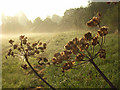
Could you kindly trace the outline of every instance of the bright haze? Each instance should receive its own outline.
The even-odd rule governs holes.
[[[40,17],[41,19],[45,19],[48,16],[53,16],[51,15],[56,14],[60,16],[63,16],[66,9],[74,8],[78,8],[82,6],[82,7],[86,7],[88,4],[88,0],[0,0],[0,18],[3,13],[6,16],[14,16],[19,12],[21,11],[24,12],[28,19],[33,21],[35,18]],[[0,24],[2,23],[1,21],[1,17],[0,20]]]

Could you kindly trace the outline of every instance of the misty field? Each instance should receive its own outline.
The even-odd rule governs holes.
[[[110,87],[100,75],[92,65],[91,63],[86,63],[85,65],[77,66],[77,69],[71,69],[63,74],[61,71],[61,69],[52,65],[44,67],[36,66],[38,65],[37,61],[32,58],[29,58],[29,60],[34,67],[37,71],[40,71],[39,74],[54,87],[57,88],[110,88]],[[10,44],[8,43],[11,38],[17,42],[18,42],[20,34],[17,35],[13,35],[9,36],[10,35],[5,36],[2,39],[2,87],[5,88],[25,88],[42,87],[47,88],[49,87],[45,84],[39,79],[34,74],[29,67],[25,70],[20,67],[22,62],[18,58],[8,57],[8,59],[5,58],[5,55],[7,51],[9,48]],[[71,32],[53,33],[41,33],[35,34],[37,33],[31,34],[26,34],[27,37],[30,42],[35,42],[39,40],[47,43],[47,48],[43,54],[41,54],[49,59],[49,61],[50,61],[54,55],[54,53],[60,52],[64,50],[64,45],[70,40],[76,37],[80,38],[87,32],[85,31],[69,31]],[[119,83],[120,85],[119,80],[118,75],[119,77],[118,65],[119,67],[118,60],[118,34],[114,33],[106,35],[106,40],[105,47],[107,54],[106,59],[103,60],[98,58],[94,61],[103,72],[110,80],[116,87],[120,88]]]

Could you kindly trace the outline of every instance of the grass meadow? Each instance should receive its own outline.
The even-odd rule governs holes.
[[[76,69],[72,69],[68,71],[67,70],[64,74],[61,72],[61,68],[56,67],[52,65],[44,67],[38,67],[34,65],[38,65],[37,61],[33,58],[29,58],[29,60],[36,70],[40,71],[40,73],[46,81],[48,81],[53,87],[58,88],[110,88],[110,87],[100,75],[90,62],[83,65],[77,66],[77,68]],[[7,50],[9,49],[9,45],[11,45],[7,42],[11,39],[15,40],[17,43],[19,39],[19,33],[18,35],[4,36],[2,39],[2,88],[23,88],[42,87],[47,88],[49,87],[45,84],[39,79],[34,74],[28,66],[28,69],[24,70],[20,67],[22,62],[17,58],[10,57],[7,59],[5,59],[5,55]],[[104,47],[105,47],[107,54],[106,59],[101,59],[97,58],[94,60],[95,62],[98,66],[113,84],[118,88],[120,88],[119,78],[118,77],[120,73],[119,72],[118,67],[120,66],[118,62],[118,34],[114,33],[110,34],[109,33],[106,37],[106,43]],[[67,42],[75,37],[81,38],[87,32],[85,31],[71,31],[69,32],[53,33],[27,34],[25,35],[27,36],[29,41],[31,42],[35,42],[39,40],[47,43],[47,48],[43,54],[42,55],[46,57],[50,60],[51,60],[54,54],[54,53],[63,51],[64,50],[64,46]]]

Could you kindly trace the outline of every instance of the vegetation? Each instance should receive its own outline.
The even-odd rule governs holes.
[[[116,52],[118,49],[118,45],[114,44],[118,42],[117,33],[112,33],[107,36],[108,32],[108,27],[100,25],[104,23],[100,20],[108,17],[102,17],[100,13],[99,13],[87,22],[87,25],[91,27],[95,27],[91,34],[91,32],[86,30],[82,31],[79,31],[80,30],[84,28],[85,30],[85,27],[83,23],[86,21],[89,16],[82,17],[83,21],[78,22],[79,18],[78,11],[79,13],[79,9],[69,9],[71,10],[67,10],[67,12],[60,21],[55,23],[55,21],[53,22],[50,18],[46,18],[43,22],[40,18],[36,18],[33,24],[31,23],[30,27],[35,27],[33,30],[39,28],[38,31],[43,26],[45,31],[46,30],[53,30],[53,28],[57,30],[61,28],[68,29],[72,28],[78,30],[78,31],[74,31],[56,33],[36,34],[39,36],[30,36],[29,40],[25,35],[21,35],[18,41],[15,37],[15,40],[11,39],[10,38],[9,43],[11,45],[6,46],[4,41],[3,45],[5,45],[3,49],[3,70],[5,70],[5,72],[3,72],[3,88],[7,88],[12,86],[16,88],[23,88],[25,87],[30,88],[35,87],[39,88],[44,87],[42,88],[47,88],[49,87],[53,89],[58,88],[67,88],[65,87],[72,88],[81,88],[85,87],[90,88],[96,87],[101,88],[119,88],[119,85],[117,76],[119,76],[119,72],[117,75],[118,70],[116,66],[117,64],[118,66],[118,57],[117,59],[118,53]],[[87,8],[80,8],[82,12],[86,12],[84,10],[88,10],[89,7],[89,11],[93,9],[92,5],[97,6],[95,7],[102,5],[100,4],[94,3],[90,3],[90,4]],[[34,72],[39,78],[35,78],[35,77],[33,73]],[[108,21],[112,29],[111,21]],[[6,52],[4,48],[9,48]],[[20,65],[22,69],[18,67],[15,66]],[[10,79],[6,76],[11,76],[11,78]],[[12,75],[16,77],[12,79]],[[51,27],[52,25],[52,28],[47,28],[50,26]],[[6,82],[7,79],[10,83]],[[110,11],[107,9],[108,11],[108,15]],[[58,18],[60,16],[54,16]],[[48,48],[50,49],[46,49],[46,45]],[[95,69],[92,69],[94,65]],[[112,51],[108,50],[111,48]],[[110,67],[114,68],[115,69],[111,69]],[[67,15],[69,17],[64,17]],[[65,20],[71,20],[69,21],[65,22],[67,21]],[[95,29],[96,31],[97,29],[97,35],[96,33]],[[13,73],[15,72],[13,71],[17,72],[19,73]],[[36,26],[42,25],[39,27]],[[44,25],[48,27],[44,27]],[[112,40],[111,42],[110,44],[110,40]],[[21,74],[25,73],[25,75]],[[16,84],[16,86],[12,85]],[[115,6],[112,7],[116,8]],[[63,44],[68,43],[65,45]],[[87,12],[86,15],[88,15]],[[91,16],[93,16],[92,13]],[[82,13],[81,14],[85,15]],[[57,27],[59,26],[60,28]],[[47,35],[52,35],[50,36]],[[11,57],[8,56],[13,56]],[[10,59],[7,58],[9,57]],[[7,67],[12,67],[10,68]]]
[[[44,76],[45,80],[47,80],[53,87],[58,88],[64,88],[68,87],[73,88],[110,88],[109,86],[98,73],[89,62],[84,65],[80,65],[76,70],[72,69],[68,71],[63,74],[61,71],[61,69],[56,67],[52,65],[48,66],[45,67]],[[42,87],[47,87],[41,80],[37,80],[39,79],[31,72],[30,68],[23,70],[25,69],[20,68],[21,64],[21,60],[20,62],[18,58],[15,58],[9,57],[9,59],[5,59],[6,49],[4,48],[8,47],[8,44],[5,44],[8,42],[8,38],[7,40],[3,40],[3,44],[2,46],[3,50],[2,65],[2,87],[5,88],[23,88]],[[98,58],[94,61],[103,72],[111,81],[117,88],[120,88],[119,85],[119,80],[118,75],[119,77],[118,71],[118,67],[116,66],[119,66],[118,61],[118,35],[116,34],[108,34],[106,37],[106,42],[105,46],[107,54],[106,55],[106,59],[104,60],[102,60]],[[75,37],[81,37],[87,32],[85,31],[79,32],[73,31],[75,32],[58,33],[54,33],[50,35],[46,34],[43,35],[39,34],[39,39],[38,36],[29,36],[27,37],[32,38],[31,42],[35,42],[39,40],[40,40],[43,42],[49,42],[46,46],[51,48],[47,48],[43,55],[49,58],[50,60],[54,55],[54,53],[63,51],[64,49],[64,44],[68,42],[70,40]],[[31,58],[30,57],[30,61],[33,66],[38,64],[38,63],[35,59]],[[33,67],[39,70],[43,69],[38,67],[37,67]],[[15,41],[17,41],[18,37],[14,37],[16,38]],[[25,61],[24,64],[26,64]]]
[[[17,33],[34,32],[58,32],[70,30],[76,30],[87,29],[89,28],[85,25],[88,20],[96,14],[94,13],[100,12],[102,15],[102,20],[101,25],[107,25],[110,29],[109,33],[110,32],[116,32],[114,31],[118,30],[118,16],[119,18],[118,13],[119,11],[118,7],[120,4],[120,3],[115,4],[113,3],[108,4],[105,2],[91,2],[87,7],[73,8],[65,11],[63,17],[61,17],[57,15],[53,15],[52,17],[48,17],[44,20],[40,20],[42,19],[40,17],[36,17],[36,18],[33,22],[29,21],[26,16],[22,11],[20,16],[13,16],[15,17],[6,16],[2,15],[2,29],[3,29],[2,33],[7,34],[5,33]],[[9,32],[8,31],[9,28]]]

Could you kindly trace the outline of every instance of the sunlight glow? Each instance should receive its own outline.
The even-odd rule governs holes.
[[[48,16],[52,16],[54,14],[58,14],[56,15],[62,16],[64,15],[64,11],[67,9],[72,8],[77,8],[81,6],[85,7],[86,6],[88,5],[88,0],[0,0],[0,17],[1,19],[1,14],[3,13],[7,16],[13,16],[17,14],[17,13],[21,11],[25,13],[25,15],[29,18],[27,19],[33,20],[37,17],[41,17],[39,18],[44,19]],[[1,25],[1,21],[0,23]]]

